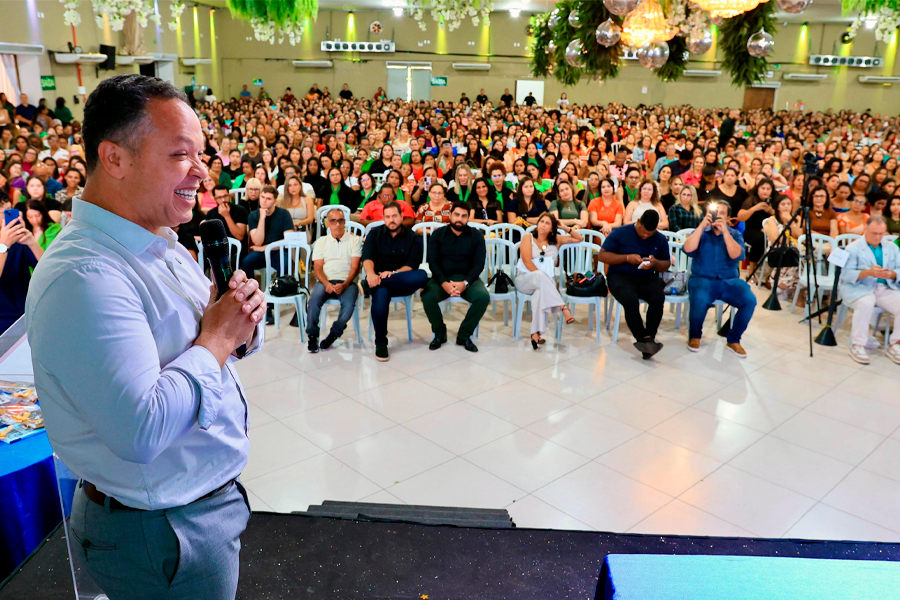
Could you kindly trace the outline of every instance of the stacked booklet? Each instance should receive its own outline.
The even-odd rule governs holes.
[[[10,443],[41,432],[44,428],[44,423],[35,388],[33,383],[0,381],[0,441]]]

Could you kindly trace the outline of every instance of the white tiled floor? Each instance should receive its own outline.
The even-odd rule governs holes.
[[[900,368],[873,351],[873,364],[863,368],[850,360],[844,349],[815,346],[815,359],[808,356],[807,331],[795,315],[757,310],[743,344],[751,356],[743,362],[726,351],[723,339],[715,336],[712,310],[700,353],[686,351],[684,330],[674,331],[674,318],[667,310],[659,338],[667,346],[653,361],[640,360],[624,325],[617,345],[604,330],[599,346],[587,329],[584,308],[575,312],[579,321],[535,353],[526,338],[516,342],[499,314],[482,320],[477,355],[452,344],[430,353],[430,329],[419,304],[413,322],[414,342],[407,342],[403,312],[391,313],[391,362],[376,362],[370,341],[358,346],[350,328],[333,349],[309,356],[295,328],[267,329],[267,345],[259,354],[238,364],[250,403],[252,457],[242,477],[256,510],[297,511],[329,499],[508,509],[518,526],[648,533],[900,541]],[[463,313],[460,305],[446,318],[453,333]],[[839,343],[846,344],[847,330],[838,332]]]

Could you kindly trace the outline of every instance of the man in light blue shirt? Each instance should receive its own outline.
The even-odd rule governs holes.
[[[843,301],[854,309],[851,331],[851,345],[849,351],[851,358],[861,364],[869,364],[870,359],[865,347],[869,337],[869,325],[875,308],[878,307],[893,316],[895,324],[899,322],[897,318],[900,314],[900,286],[897,275],[900,270],[900,248],[892,242],[885,242],[886,222],[882,216],[873,216],[868,219],[863,237],[850,244],[846,249],[849,255],[841,274],[841,296]],[[895,363],[900,365],[900,327],[895,326],[887,345],[885,355]]]
[[[51,444],[63,463],[82,479],[75,493],[70,526],[86,557],[90,573],[111,599],[162,598],[220,599],[234,597],[238,575],[239,537],[250,515],[245,492],[237,479],[249,457],[248,408],[233,361],[262,345],[265,304],[257,283],[238,270],[221,299],[170,227],[189,221],[198,187],[208,172],[201,159],[205,143],[199,122],[180,90],[160,79],[123,74],[102,81],[86,102],[83,129],[88,176],[81,200],[73,201],[73,218],[38,265],[29,290],[26,311],[36,384]]]

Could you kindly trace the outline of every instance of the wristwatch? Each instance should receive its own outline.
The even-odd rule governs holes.
[[[9,248],[6,244],[4,244],[0,243],[0,254],[4,254],[8,252]]]

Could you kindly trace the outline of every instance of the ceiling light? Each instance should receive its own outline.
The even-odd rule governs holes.
[[[864,24],[865,22],[865,29],[870,30],[874,29],[876,25],[877,21],[877,17],[871,16],[870,16],[865,19]]]
[[[403,14],[403,10],[405,10],[401,7],[393,7],[393,12],[396,17],[401,17]]]
[[[514,18],[518,18],[520,16],[521,10],[520,8],[511,8],[509,11],[511,16]]]

